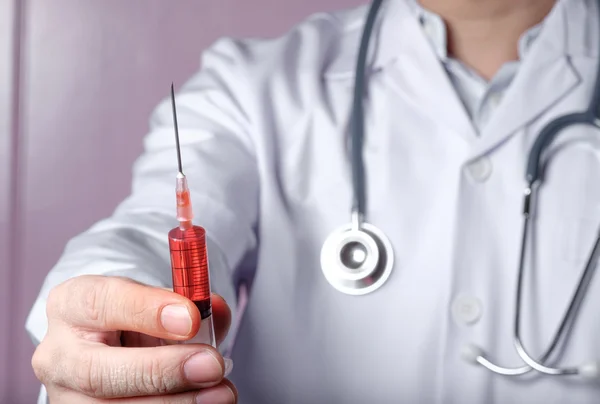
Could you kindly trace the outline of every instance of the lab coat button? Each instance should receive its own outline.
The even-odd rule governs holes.
[[[473,179],[479,182],[483,182],[487,180],[491,176],[492,172],[492,164],[489,158],[485,157],[481,157],[473,162],[468,166],[468,170],[470,174]]]
[[[472,325],[479,321],[482,315],[482,304],[480,300],[474,297],[468,296],[459,296],[454,301],[452,305],[452,314],[456,323],[463,325]]]

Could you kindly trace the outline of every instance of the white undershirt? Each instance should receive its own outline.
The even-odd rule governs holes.
[[[444,67],[477,132],[480,133],[501,101],[503,95],[517,73],[520,63],[526,56],[541,29],[541,24],[536,25],[523,34],[519,40],[518,49],[519,60],[505,63],[491,80],[487,81],[473,70],[459,61],[448,56],[447,51],[447,33],[445,23],[440,16],[421,7],[415,0],[413,3],[418,17],[425,33]]]

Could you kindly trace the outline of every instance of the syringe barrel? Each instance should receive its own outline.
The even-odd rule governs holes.
[[[195,303],[200,311],[201,318],[204,319],[211,315],[211,292],[205,229],[199,226],[192,226],[185,229],[178,227],[171,230],[168,235],[169,241],[172,271],[173,287],[174,291],[179,294],[186,297]]]
[[[168,235],[169,241],[172,271],[173,287],[174,292],[186,297],[195,303],[201,315],[201,324],[199,332],[190,340],[182,343],[198,343],[216,346],[212,313],[210,280],[205,229],[199,226],[191,226],[184,228],[178,227],[171,230]]]

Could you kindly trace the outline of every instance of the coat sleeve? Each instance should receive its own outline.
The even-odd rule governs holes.
[[[203,226],[207,232],[212,288],[229,302],[235,319],[235,297],[232,276],[245,255],[256,247],[255,227],[258,211],[259,183],[252,130],[252,112],[247,108],[251,94],[244,81],[249,63],[244,43],[223,38],[203,54],[202,69],[185,84],[176,97],[183,166],[190,188],[196,224]],[[67,279],[86,274],[94,274],[127,277],[153,286],[168,287],[172,285],[167,232],[178,224],[175,219],[175,179],[177,171],[177,162],[170,97],[166,97],[153,112],[150,122],[150,130],[144,141],[144,151],[134,164],[131,194],[117,208],[111,216],[97,223],[83,233],[70,240],[57,264],[48,274],[27,319],[26,329],[36,345],[42,340],[47,330],[45,303],[50,290]],[[164,83],[167,91],[170,83]],[[108,165],[111,157],[106,156]]]

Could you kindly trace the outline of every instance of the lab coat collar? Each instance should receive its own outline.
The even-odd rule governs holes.
[[[542,57],[537,63],[547,62],[565,56],[594,56],[599,54],[597,47],[591,46],[598,36],[597,27],[591,23],[596,17],[596,0],[557,0],[557,3],[543,25],[548,25],[536,40],[536,45],[539,49],[543,46],[544,52],[535,52]],[[416,45],[414,35],[425,37],[418,20],[418,12],[412,3],[416,0],[386,0],[382,5],[374,31],[374,38],[369,47],[369,71],[375,71],[383,68],[398,60],[400,62],[406,58],[408,50]],[[338,79],[353,79],[361,35],[369,6],[363,6],[350,11],[342,17],[345,21],[340,45],[332,53],[332,61],[324,73],[325,78]],[[577,21],[586,21],[580,26]],[[537,42],[545,42],[538,46]],[[422,41],[416,41],[420,46]]]
[[[597,0],[559,0],[544,22],[542,30],[521,64],[516,76],[490,121],[479,136],[476,132],[443,66],[429,42],[414,11],[410,5],[410,0],[388,0],[383,6],[374,34],[377,40],[372,42],[367,75],[383,69],[383,78],[388,86],[427,114],[441,126],[462,136],[469,143],[472,159],[488,153],[554,105],[576,87],[583,79],[574,61],[598,54]],[[353,79],[361,33],[367,8],[356,9],[355,18],[342,42],[338,56],[330,67],[329,79]]]
[[[594,77],[584,75],[577,69],[590,60],[589,56],[598,55],[598,14],[596,0],[558,0],[556,5],[546,20],[540,35],[532,47],[500,104],[485,128],[480,138],[472,140],[471,158],[476,158],[493,150],[543,114],[574,90],[584,81],[593,82]]]
[[[418,16],[419,21],[438,57],[442,62],[447,63],[451,57],[448,54],[448,37],[446,24],[441,16],[430,11],[422,7],[418,0],[410,0],[409,4],[412,8],[414,13]],[[531,46],[537,37],[543,24],[544,23],[540,23],[524,32],[519,40],[518,47],[518,54],[520,59],[524,59]]]
[[[414,22],[415,15],[402,7],[398,7],[398,2],[401,6],[405,0],[386,0],[382,5],[375,25],[373,30],[372,39],[369,45],[366,74],[381,69],[401,56],[403,47],[402,34],[403,28],[406,23]],[[347,20],[342,23],[344,29],[339,46],[333,52],[332,61],[324,73],[325,79],[340,80],[354,79],[359,48],[364,26],[370,5],[366,5],[352,10],[341,18]]]

